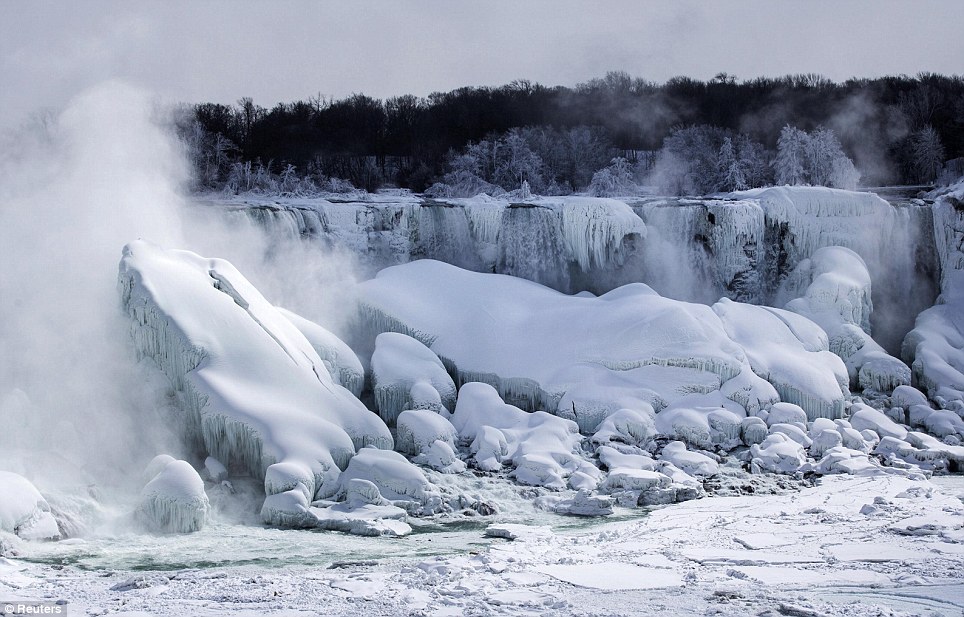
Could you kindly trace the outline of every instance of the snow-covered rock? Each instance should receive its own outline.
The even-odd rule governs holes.
[[[28,540],[60,540],[61,534],[57,522],[51,513],[49,504],[32,483],[22,476],[8,471],[0,471],[0,531],[12,534]]]
[[[782,433],[772,433],[761,443],[750,446],[751,462],[751,470],[755,472],[764,471],[779,473],[794,473],[806,462],[806,454],[802,446]]]
[[[894,422],[881,412],[869,406],[862,404],[856,404],[851,409],[851,414],[849,421],[852,427],[858,431],[866,429],[874,431],[879,437],[893,437],[897,439],[904,439],[907,434],[907,430]]]
[[[663,448],[659,456],[660,459],[671,463],[681,470],[689,475],[703,477],[713,476],[719,472],[719,466],[716,460],[698,452],[688,450],[685,444],[679,441],[667,443]]]
[[[152,530],[163,533],[187,533],[200,530],[205,525],[210,508],[210,504],[204,489],[204,483],[197,471],[186,461],[174,460],[167,463],[141,491],[136,513],[137,518]]]
[[[425,392],[428,386],[436,391],[443,406],[450,410],[454,408],[456,397],[455,385],[441,361],[428,347],[412,337],[393,332],[384,332],[376,337],[376,346],[371,361],[374,392],[377,409],[382,418],[389,424],[394,423],[400,412],[413,407],[412,391],[422,404],[432,403],[432,397]]]
[[[355,479],[368,481],[376,486],[380,494],[394,505],[403,508],[409,513],[419,515],[429,515],[441,511],[443,504],[439,490],[425,476],[422,471],[397,452],[368,447],[360,450],[352,459],[340,478],[341,484],[340,495],[347,495],[350,483]]]
[[[216,459],[212,457],[207,457],[204,462],[205,477],[211,482],[218,483],[228,480],[228,472],[225,466]]]
[[[597,427],[590,441],[596,444],[605,444],[613,442],[619,442],[642,447],[656,435],[655,416],[651,406],[647,406],[637,409],[620,409],[609,415]]]
[[[299,473],[277,487],[303,482],[309,500],[329,496],[337,490],[339,469],[347,465],[357,448],[368,445],[391,449],[393,442],[388,427],[345,388],[335,383],[324,362],[303,334],[271,304],[227,261],[203,258],[193,253],[164,249],[142,240],[126,245],[120,267],[119,288],[131,325],[130,331],[138,356],[151,358],[171,381],[184,415],[175,419],[187,441],[227,465],[236,465],[258,478],[264,477],[269,466],[282,462],[294,464],[277,470],[296,469]],[[266,485],[266,494],[272,494],[271,486]]]
[[[449,420],[434,411],[423,409],[401,411],[397,421],[396,448],[399,452],[414,456],[424,453],[436,440],[440,440],[454,448],[458,439],[458,434],[455,428]]]
[[[560,489],[567,486],[567,479],[577,472],[598,478],[598,469],[576,452],[582,439],[574,422],[540,411],[529,413],[504,402],[493,387],[483,383],[474,382],[463,385],[459,392],[458,401],[451,420],[461,440],[472,443],[471,449],[478,465],[484,469],[495,469],[510,461],[515,470],[511,474],[519,483]]]
[[[717,392],[706,395],[691,395],[671,405],[656,416],[655,426],[660,434],[679,439],[699,448],[711,448],[715,446],[733,447],[741,442],[744,413],[740,405],[724,399]]]

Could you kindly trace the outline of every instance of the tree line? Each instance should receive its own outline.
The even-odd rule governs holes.
[[[178,130],[190,148],[198,189],[259,190],[296,193],[357,187],[372,190],[388,185],[441,192],[518,189],[524,179],[534,191],[548,194],[587,190],[604,193],[625,182],[654,183],[678,193],[701,192],[776,182],[851,185],[859,172],[862,185],[934,182],[947,161],[964,156],[964,77],[927,74],[848,80],[839,84],[814,74],[744,80],[722,73],[707,82],[679,76],[661,84],[614,72],[573,87],[549,87],[522,80],[499,87],[466,87],[422,97],[407,95],[380,100],[359,93],[339,100],[319,96],[266,108],[245,97],[233,105],[202,103],[188,107],[178,120]]]

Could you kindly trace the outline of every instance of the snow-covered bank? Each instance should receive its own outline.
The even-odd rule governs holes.
[[[859,478],[837,477],[824,479],[819,486],[779,495],[725,497],[664,507],[636,522],[623,522],[581,532],[554,532],[545,527],[515,526],[512,541],[496,541],[487,549],[437,557],[400,556],[383,560],[332,563],[328,570],[288,563],[283,569],[248,564],[195,568],[189,562],[181,570],[102,572],[8,560],[0,563],[0,580],[19,599],[64,599],[64,609],[78,615],[123,611],[139,615],[318,614],[320,593],[324,598],[324,614],[355,615],[387,614],[452,615],[476,614],[567,615],[750,614],[855,616],[928,614],[957,616],[964,607],[964,588],[958,575],[964,564],[961,500],[931,484],[894,477]]]

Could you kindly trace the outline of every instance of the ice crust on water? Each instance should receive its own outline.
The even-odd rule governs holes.
[[[188,533],[200,530],[204,527],[210,509],[210,505],[201,477],[190,464],[182,460],[173,460],[166,463],[141,491],[136,513],[137,518],[152,530],[163,533]]]
[[[31,482],[22,476],[8,471],[0,471],[0,531],[16,535],[26,540],[53,540],[60,539],[61,535],[57,522],[51,513],[48,502]]]
[[[431,405],[433,397],[426,387],[434,388],[443,407],[450,410],[454,408],[456,397],[456,388],[452,379],[435,353],[419,341],[409,336],[393,332],[385,332],[377,335],[375,348],[371,361],[375,401],[380,415],[386,423],[394,424],[400,412],[413,407],[413,390],[420,403]]]
[[[304,335],[323,362],[334,382],[346,388],[356,397],[360,396],[364,385],[365,373],[362,363],[352,349],[333,333],[314,322],[306,319],[286,309],[278,307],[278,311],[296,327]]]
[[[267,495],[300,482],[309,498],[324,497],[337,491],[339,470],[347,465],[357,448],[369,445],[390,449],[394,443],[387,427],[347,390],[335,383],[320,357],[302,333],[272,305],[227,261],[203,258],[191,252],[162,249],[143,240],[126,245],[120,267],[119,286],[124,306],[131,320],[131,334],[138,356],[151,358],[170,380],[185,415],[178,420],[189,445],[229,465],[239,465],[254,477],[264,477],[271,464],[284,463],[272,476],[283,476],[296,469],[285,481],[265,483]]]

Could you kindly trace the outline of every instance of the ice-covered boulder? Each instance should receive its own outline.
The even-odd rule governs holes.
[[[473,381],[462,386],[451,420],[461,439],[472,444],[471,448],[480,467],[493,468],[509,461],[514,468],[512,475],[519,483],[560,489],[567,487],[567,479],[577,472],[593,477],[599,477],[598,469],[577,453],[582,439],[574,422],[540,411],[528,413],[503,401],[493,386]]]
[[[227,261],[204,258],[190,252],[163,249],[144,240],[126,245],[120,266],[119,287],[124,307],[130,319],[130,330],[137,355],[152,359],[171,382],[185,415],[177,419],[188,443],[229,466],[237,466],[260,479],[274,463],[293,463],[277,470],[297,469],[299,473],[276,486],[303,482],[309,500],[329,496],[337,489],[339,473],[359,447],[369,445],[390,449],[394,443],[386,425],[345,388],[335,383],[324,362],[303,334],[271,304]],[[273,494],[266,483],[266,494]]]
[[[778,473],[795,473],[806,461],[806,454],[802,446],[782,433],[772,433],[761,443],[750,446],[751,462],[751,471],[757,472],[764,471]]]
[[[728,336],[719,317],[709,307],[663,298],[641,283],[627,285],[598,297],[568,296],[525,280],[499,275],[474,273],[438,262],[423,260],[386,269],[360,286],[361,313],[374,332],[396,331],[409,335],[424,343],[458,374],[459,382],[479,381],[492,384],[506,401],[529,410],[549,410],[573,420],[588,434],[609,414],[623,408],[637,408],[644,404],[661,408],[692,393],[720,390],[747,409],[757,409],[778,400],[773,387],[751,372],[745,351]]]
[[[165,465],[145,486],[141,491],[136,513],[137,518],[152,530],[163,533],[187,533],[201,530],[205,524],[211,506],[204,490],[204,483],[197,471],[187,461],[173,460]]]
[[[365,375],[363,365],[352,349],[333,333],[318,324],[284,308],[278,307],[278,311],[296,327],[305,337],[321,359],[335,383],[348,389],[354,396],[359,397],[363,388]]]
[[[808,420],[807,413],[800,407],[791,403],[780,402],[772,405],[766,419],[766,423],[771,427],[775,424],[793,424],[802,428],[806,427]]]
[[[637,409],[620,409],[609,415],[597,427],[590,441],[596,444],[605,444],[613,442],[619,442],[642,447],[656,435],[655,416],[651,406],[647,406]]]
[[[711,448],[715,446],[730,448],[740,444],[744,415],[742,408],[734,402],[725,400],[718,392],[705,395],[691,395],[671,405],[656,415],[655,425],[660,435],[679,439],[699,448]]]
[[[689,450],[684,443],[678,441],[665,444],[658,458],[669,462],[689,475],[703,477],[713,476],[719,472],[719,465],[717,461],[704,454]]]
[[[436,391],[443,406],[450,410],[454,408],[456,397],[455,385],[441,361],[432,350],[416,339],[396,332],[385,332],[377,336],[375,350],[371,359],[372,376],[376,405],[380,415],[389,424],[394,423],[400,412],[413,407],[412,391],[421,402],[432,402],[425,392],[427,385]]]
[[[928,405],[928,401],[926,395],[916,388],[908,385],[904,385],[896,387],[891,396],[892,405],[906,409],[914,405]]]
[[[57,522],[51,513],[49,504],[32,483],[22,476],[8,471],[0,471],[0,531],[12,534],[28,540],[56,540],[62,538]]]
[[[396,449],[400,452],[413,456],[426,452],[433,442],[440,440],[447,444],[454,449],[458,438],[458,434],[455,428],[449,420],[434,411],[423,409],[401,411],[397,421]]]
[[[851,409],[851,414],[849,421],[852,427],[858,431],[868,429],[873,431],[882,438],[885,437],[893,437],[897,439],[904,439],[907,434],[907,430],[894,422],[881,412],[867,405],[857,403]]]
[[[429,515],[441,511],[443,504],[439,490],[425,476],[422,471],[397,452],[368,447],[360,450],[352,459],[340,477],[341,485],[339,495],[346,496],[352,480],[358,479],[370,482],[376,486],[380,494],[394,505],[403,508],[409,513],[419,515]]]
[[[826,334],[813,322],[791,312],[768,307],[737,303],[724,298],[712,306],[713,310],[720,318],[728,335],[744,349],[753,371],[773,385],[783,401],[798,405],[806,411],[808,417],[840,417],[843,409],[845,397],[849,395],[847,371],[840,359],[829,351]]]

